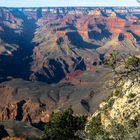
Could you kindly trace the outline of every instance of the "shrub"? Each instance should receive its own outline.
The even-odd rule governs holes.
[[[103,128],[101,121],[101,114],[100,113],[96,116],[94,116],[90,122],[86,127],[87,139],[91,140],[95,140],[99,139],[99,137],[104,139],[104,140],[108,139],[108,134]]]
[[[128,98],[132,99],[133,98],[136,96],[134,93],[130,93],[128,96]]]
[[[67,137],[67,140],[73,140],[77,139],[76,140],[80,139],[79,137],[75,136],[76,131],[81,130],[83,130],[86,122],[86,118],[87,117],[83,116],[78,117],[73,115],[73,110],[70,108],[69,108],[63,112],[57,112],[55,113],[53,112],[50,118],[50,120],[46,126],[45,126],[44,130],[44,134],[48,136],[49,139],[54,140],[65,140]]]
[[[118,88],[114,89],[113,94],[115,96],[120,96],[122,93],[122,87],[116,87]]]
[[[130,69],[135,68],[140,66],[140,58],[139,58],[135,56],[131,56],[133,57],[129,57],[125,63],[125,68]]]
[[[114,51],[114,52],[111,53],[109,58],[105,59],[105,60],[104,64],[107,65],[112,68],[112,70],[114,73],[115,74],[114,79],[114,87],[117,87],[120,83],[129,79],[130,80],[134,83],[136,80],[136,82],[140,82],[139,76],[140,72],[140,58],[139,58],[135,56],[130,56],[129,58],[125,58],[127,57],[125,56],[118,55],[118,53]]]
[[[113,105],[115,100],[114,98],[110,98],[108,101],[108,106],[110,109]]]

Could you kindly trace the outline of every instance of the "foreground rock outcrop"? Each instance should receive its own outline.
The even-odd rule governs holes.
[[[139,107],[140,99],[140,84],[137,82],[133,83],[131,80],[127,80],[121,87],[116,88],[113,92],[112,96],[105,102],[100,103],[100,109],[93,114],[89,119],[89,121],[86,126],[85,129],[89,137],[89,139],[92,139],[92,137],[95,137],[95,139],[99,139],[100,138],[104,139],[108,137],[108,139],[120,139],[125,140],[129,139],[131,140],[135,140],[140,138],[140,105]]]

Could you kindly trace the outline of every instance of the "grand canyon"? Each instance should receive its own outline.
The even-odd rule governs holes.
[[[43,124],[48,122],[50,115],[52,111],[63,110],[71,106],[75,115],[92,115],[99,107],[100,103],[111,95],[112,89],[107,89],[110,80],[112,80],[113,74],[111,68],[104,65],[104,61],[114,50],[119,52],[119,54],[127,56],[140,54],[140,8],[136,7],[129,8],[119,7],[81,7],[77,8],[71,7],[66,8],[66,7],[48,8],[0,8],[0,124],[6,124],[7,128],[13,126],[12,121],[18,121],[18,123],[29,123],[38,128],[40,128]],[[37,128],[30,128],[35,133],[39,136],[41,130],[33,130]]]

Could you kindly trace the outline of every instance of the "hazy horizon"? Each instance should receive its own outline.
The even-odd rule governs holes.
[[[57,0],[19,0],[21,1],[17,0],[0,0],[0,7],[140,7],[140,2],[137,1],[139,0],[116,0],[118,1],[114,0],[100,0],[96,1],[86,0],[71,0],[67,1],[65,0],[61,0],[61,2]]]

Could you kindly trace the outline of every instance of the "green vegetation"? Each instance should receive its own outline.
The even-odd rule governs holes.
[[[114,103],[117,98],[123,98],[125,91],[122,91],[124,83],[124,81],[131,80],[133,85],[135,82],[139,82],[140,70],[140,60],[138,57],[134,56],[130,56],[129,58],[125,58],[118,56],[118,53],[114,51],[111,55],[110,53],[110,58],[109,58],[105,60],[105,64],[112,68],[112,70],[114,73],[114,82],[115,84],[112,96],[111,95],[107,101],[106,99],[107,107],[105,103],[105,109],[100,109],[98,113],[93,115],[92,117],[88,123],[86,124],[85,131],[79,131],[78,130],[77,135],[84,140],[86,139],[89,140],[139,140],[140,138],[140,117],[138,112],[138,115],[134,118],[126,117],[122,124],[121,121],[121,117],[119,123],[118,119],[119,120],[118,118],[111,118],[110,113],[111,110]],[[134,102],[133,98],[137,95],[131,92],[128,96],[128,101]],[[116,110],[118,114],[118,117],[122,115],[120,111],[119,115],[119,109],[118,111]],[[137,114],[137,112],[132,112],[132,114]],[[130,89],[132,85],[131,84],[129,88],[128,86],[128,90]],[[106,120],[107,122],[103,122]],[[107,123],[107,125],[103,124]]]
[[[116,87],[113,92],[113,96],[117,96],[118,97],[122,95],[122,86],[118,86],[120,87]]]
[[[120,54],[115,51],[113,51],[110,55],[110,57],[105,59],[104,64],[112,68],[112,72],[113,71],[115,75],[114,76],[114,87],[118,87],[118,84],[127,80],[131,80],[133,82],[140,82],[139,78],[140,74],[140,58],[135,56],[128,56],[130,57],[120,55]]]
[[[125,68],[128,69],[132,69],[140,67],[140,58],[139,58],[135,56],[132,56],[128,58],[126,62],[125,60]]]
[[[87,125],[86,129],[89,131],[90,131],[91,135],[95,135],[94,136],[98,134],[102,134],[101,135],[104,133],[101,122],[101,114],[99,114],[95,117],[93,117],[90,125]]]
[[[106,140],[108,139],[108,132],[107,134],[103,128],[102,124],[101,123],[101,114],[97,114],[99,115],[92,117],[92,121],[91,119],[90,122],[87,124],[85,129],[87,130],[85,131],[77,131],[76,135],[77,134],[82,140],[88,139],[86,140],[96,140],[105,138],[103,139]]]
[[[97,114],[99,115],[93,117],[91,121],[87,124],[86,129],[86,131],[81,131],[77,132],[77,135],[84,140],[86,139],[89,140],[139,140],[140,138],[140,116],[135,117],[137,118],[127,120],[123,125],[119,123],[114,119],[109,118],[111,123],[108,128],[106,128],[102,125],[101,120],[100,114]]]
[[[110,98],[108,101],[108,107],[111,108],[112,108],[113,105],[115,100],[114,98]]]
[[[52,114],[50,118],[50,120],[46,126],[45,125],[44,131],[44,135],[47,135],[48,136],[50,140],[77,140],[81,139],[79,137],[75,135],[76,131],[81,130],[83,130],[85,126],[86,121],[86,117],[84,116],[82,116],[78,117],[73,115],[73,110],[70,108],[69,108],[63,112],[58,111],[60,112],[52,113]]]
[[[137,95],[133,93],[130,93],[128,96],[128,98],[132,99],[133,98]]]
[[[125,93],[122,89],[123,89],[124,81],[131,80],[133,84],[135,82],[139,82],[140,68],[140,59],[135,56],[132,56],[128,58],[124,58],[120,59],[115,51],[110,55],[110,59],[106,60],[105,59],[105,64],[112,67],[113,72],[115,73],[114,80],[115,86],[111,96],[110,96],[108,100],[106,100],[104,109],[102,109],[102,108],[91,117],[90,118],[86,124],[87,117],[83,116],[78,117],[73,115],[73,110],[70,108],[64,111],[65,112],[60,112],[52,113],[50,120],[44,129],[44,135],[47,135],[50,140],[83,140],[87,139],[88,140],[139,140],[140,138],[140,116],[138,115],[133,115],[136,117],[134,118],[128,117],[124,117],[126,112],[120,113],[120,111],[117,107],[117,110],[114,110],[114,113],[118,114],[118,116],[122,116],[122,118],[120,117],[120,121],[119,122],[117,117],[112,118],[110,114],[111,114],[110,111],[114,108],[113,104],[117,98],[123,98],[123,97]],[[131,92],[128,96],[128,103],[133,102],[136,95],[137,94],[135,94]],[[132,110],[131,114],[136,114],[138,114]]]
[[[108,136],[108,134],[103,128],[101,121],[101,114],[100,113],[96,116],[94,116],[90,122],[86,127],[86,139],[93,140],[101,139],[102,138],[103,139],[104,137],[104,140],[107,140]]]

